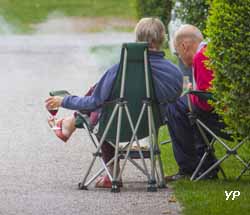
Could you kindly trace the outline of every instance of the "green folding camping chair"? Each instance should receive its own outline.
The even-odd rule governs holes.
[[[249,136],[240,141],[241,142],[236,143],[234,147],[230,147],[226,141],[234,141],[231,137],[230,133],[216,129],[216,131],[208,127],[202,120],[203,116],[201,116],[198,112],[193,110],[189,97],[188,98],[189,109],[190,111],[188,114],[191,124],[196,124],[197,127],[206,145],[206,148],[204,153],[190,179],[191,180],[197,181],[203,178],[217,168],[220,170],[224,178],[226,178],[225,172],[222,170],[221,163],[231,156],[234,156],[243,164],[244,168],[240,174],[237,178],[238,180],[249,168],[250,164],[243,159],[238,153],[238,149],[248,140],[249,140]],[[200,171],[206,160],[209,154],[213,154],[213,157],[215,152],[214,145],[215,143],[220,144],[225,150],[225,154],[212,165],[200,174]],[[190,91],[186,94],[192,94],[197,96],[201,99],[205,101],[214,100],[213,96],[211,92],[197,91]],[[210,141],[207,135],[213,136]]]
[[[162,124],[158,103],[155,94],[148,54],[148,47],[147,43],[123,43],[118,73],[112,87],[111,93],[108,100],[102,106],[102,113],[100,117],[99,122],[95,128],[91,128],[86,120],[85,116],[79,113],[77,120],[77,127],[84,127],[87,131],[91,139],[95,146],[95,151],[93,154],[93,158],[83,180],[79,185],[79,189],[87,189],[90,184],[100,175],[105,171],[112,182],[112,192],[120,192],[119,182],[128,160],[146,176],[148,182],[147,191],[157,191],[157,186],[162,188],[166,186],[163,171],[158,142],[158,133],[159,129]],[[115,156],[106,164],[103,162],[101,148],[104,141],[108,141],[115,149]],[[149,145],[146,150],[142,148],[140,143],[141,139],[147,137],[149,140]],[[98,157],[101,162],[101,167],[97,172],[93,174],[93,167]],[[113,174],[109,171],[108,167],[112,162],[114,166]],[[119,159],[124,159],[119,172],[118,173]],[[131,150],[134,143],[137,150]],[[149,159],[149,168],[145,159]],[[125,142],[122,147],[119,144]]]

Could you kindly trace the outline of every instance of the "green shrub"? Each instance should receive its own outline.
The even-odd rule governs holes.
[[[217,112],[223,116],[230,129],[237,131],[240,135],[245,136],[249,135],[250,127],[250,26],[249,22],[250,12],[250,0],[241,0],[237,1],[231,0],[214,0],[212,4],[210,18],[209,16],[206,32],[211,41],[208,45],[208,51],[207,53],[211,60],[211,66],[215,73],[215,78],[213,82],[214,89],[213,90],[218,101],[215,105]]]
[[[206,25],[207,15],[208,17],[209,5],[208,0],[179,0],[176,2],[179,2],[179,6],[175,8],[176,13],[178,18],[179,18],[185,23],[192,24],[196,26],[202,31],[205,29]]]
[[[173,0],[136,0],[136,6],[137,16],[139,19],[143,17],[158,17],[162,20],[165,25],[166,26],[167,26],[169,22],[171,17],[172,1]]]

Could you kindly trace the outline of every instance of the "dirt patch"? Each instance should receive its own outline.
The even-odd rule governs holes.
[[[76,33],[89,32],[110,31],[131,31],[135,28],[136,21],[131,19],[112,18],[106,17],[89,17],[85,18],[79,17],[63,17],[55,18],[51,17],[53,18],[48,18],[46,22],[41,23],[37,24],[33,24],[32,27],[36,33]]]

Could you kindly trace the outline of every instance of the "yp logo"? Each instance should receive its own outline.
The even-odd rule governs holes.
[[[227,200],[229,200],[230,196],[232,200],[235,200],[235,198],[240,196],[240,191],[225,191],[226,199]]]

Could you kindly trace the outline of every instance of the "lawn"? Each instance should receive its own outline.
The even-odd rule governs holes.
[[[235,214],[248,215],[250,210],[250,177],[249,173],[245,176],[239,181],[235,181],[235,177],[239,175],[242,165],[233,157],[226,161],[222,166],[225,172],[228,177],[227,181],[223,180],[222,176],[219,174],[219,180],[213,180],[207,181],[191,182],[188,180],[182,180],[175,182],[170,183],[170,186],[174,188],[177,199],[181,202],[183,207],[184,205],[183,214],[188,215],[222,215],[220,214],[228,215]],[[170,175],[176,173],[178,169],[172,153],[172,147],[170,143],[165,145],[161,146],[165,174]],[[240,191],[240,196],[234,200],[231,199],[227,200],[226,199],[225,191]],[[160,142],[168,138],[167,131],[166,127],[162,127],[160,134]],[[243,147],[238,153],[242,155],[246,158],[249,158],[250,153],[248,147]],[[216,148],[216,154],[219,158],[224,152],[223,148],[218,146]]]
[[[113,0],[55,0],[0,0],[0,15],[4,17],[7,21],[25,31],[29,30],[31,24],[32,24],[44,21],[50,13],[56,11],[68,16],[93,17],[116,17],[130,19],[134,19],[136,15],[134,7],[134,0],[123,0],[121,1]]]

